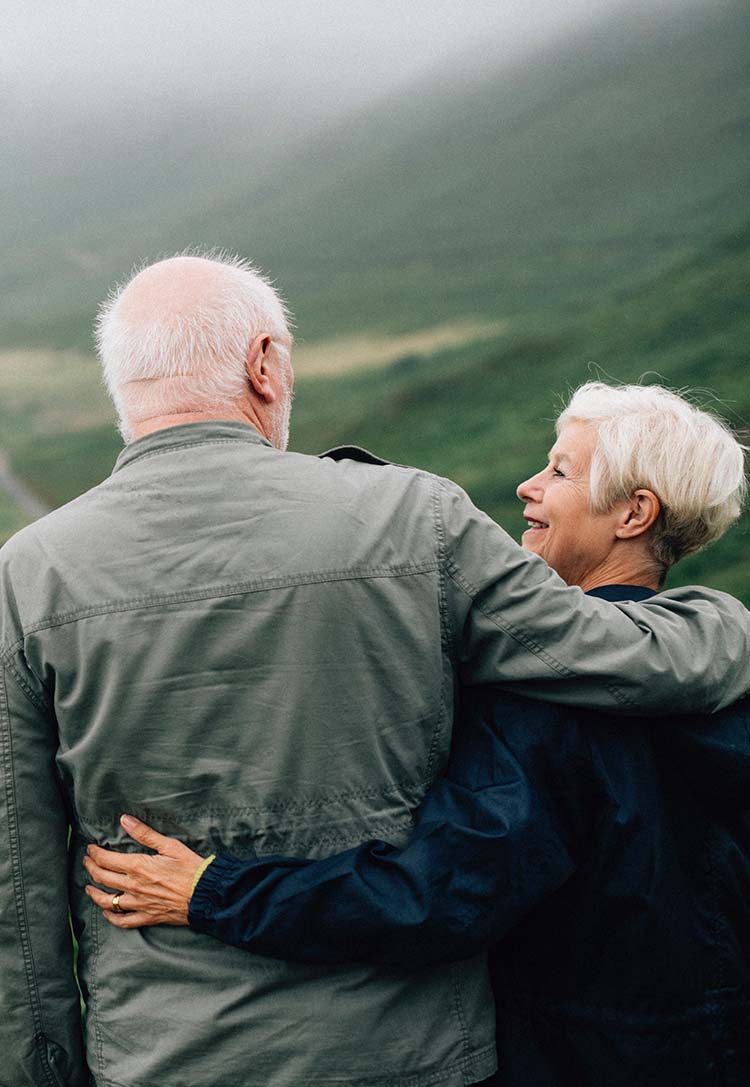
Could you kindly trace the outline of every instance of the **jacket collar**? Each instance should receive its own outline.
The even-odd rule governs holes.
[[[637,602],[646,600],[656,595],[656,591],[643,586],[614,584],[603,586],[590,590],[585,594],[611,601],[628,601]]]
[[[242,441],[252,444],[261,445],[274,449],[273,445],[252,426],[238,421],[226,420],[182,424],[155,431],[128,444],[120,453],[113,468],[113,473],[137,460],[153,454],[200,444],[211,444],[224,441]]]

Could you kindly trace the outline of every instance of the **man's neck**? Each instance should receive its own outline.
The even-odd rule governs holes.
[[[130,430],[131,440],[135,440],[156,431],[179,425],[191,423],[227,421],[237,421],[253,427],[264,437],[267,437],[260,421],[254,412],[228,406],[218,406],[200,411],[167,413],[139,421],[131,426]]]

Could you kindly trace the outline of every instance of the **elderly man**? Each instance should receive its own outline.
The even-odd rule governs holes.
[[[483,956],[414,973],[363,965],[324,967],[265,960],[182,929],[121,930],[102,923],[98,909],[83,892],[86,844],[124,846],[117,816],[125,810],[174,833],[199,853],[289,853],[317,858],[376,835],[403,844],[417,804],[448,758],[455,678],[471,686],[499,680],[519,692],[606,709],[717,708],[750,689],[750,623],[742,606],[720,594],[681,589],[640,605],[587,598],[518,546],[449,482],[348,450],[320,459],[284,452],[292,385],[289,334],[283,306],[265,281],[242,263],[181,256],[143,270],[106,305],[99,326],[100,352],[127,444],[109,480],[16,536],[0,555],[3,790],[0,899],[2,1084],[80,1087],[90,1081],[111,1087],[313,1087],[317,1084],[457,1087],[484,1079],[495,1067],[492,1004]],[[87,1006],[85,1057],[68,925],[69,898],[79,946],[79,975]]]
[[[101,885],[123,888],[118,914],[111,911],[111,893],[87,888],[112,925],[185,924],[251,951],[302,962],[356,961],[413,969],[470,956],[487,945],[496,1006],[499,1071],[485,1087],[716,1087],[750,1081],[750,912],[750,698],[713,715],[671,722],[619,718],[533,701],[488,685],[465,694],[446,772],[428,792],[416,815],[414,833],[404,850],[378,840],[323,859],[217,857],[207,865],[183,843],[131,822],[130,834],[159,855],[124,854],[91,846],[86,868]],[[659,386],[613,387],[593,381],[578,389],[559,419],[547,466],[517,488],[529,527],[522,540],[570,583],[610,600],[652,598],[672,564],[721,535],[737,519],[745,490],[743,449],[721,421]]]

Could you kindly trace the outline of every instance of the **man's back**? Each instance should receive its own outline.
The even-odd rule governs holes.
[[[403,841],[411,825],[410,813],[444,762],[450,741],[452,687],[441,614],[437,556],[429,478],[419,473],[280,453],[243,424],[217,423],[162,430],[128,447],[111,479],[27,533],[7,558],[15,611],[5,621],[21,630],[28,676],[20,676],[40,704],[50,698],[49,723],[59,731],[59,769],[74,825],[72,910],[80,947],[79,970],[87,1001],[87,1055],[96,1083],[122,1087],[233,1086],[381,1082],[419,1086],[439,1071],[445,1087],[482,1079],[494,1066],[491,1005],[485,967],[478,961],[431,969],[416,977],[359,966],[331,970],[264,961],[179,929],[124,933],[102,924],[85,894],[82,849],[88,841],[123,845],[116,821],[123,810],[157,821],[201,850],[284,852],[321,856],[376,834]]]

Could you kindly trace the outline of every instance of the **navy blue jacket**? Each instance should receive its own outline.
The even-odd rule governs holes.
[[[714,716],[653,721],[614,719],[552,706],[484,687],[465,695],[446,777],[433,785],[418,812],[412,839],[403,851],[376,840],[322,861],[269,857],[248,861],[220,855],[200,880],[190,905],[190,926],[256,953],[313,963],[357,960],[408,968],[467,957],[488,947],[497,1009],[498,1087],[746,1087],[750,1082],[750,702],[744,701]],[[648,590],[612,586],[596,593],[618,599],[643,599]]]

